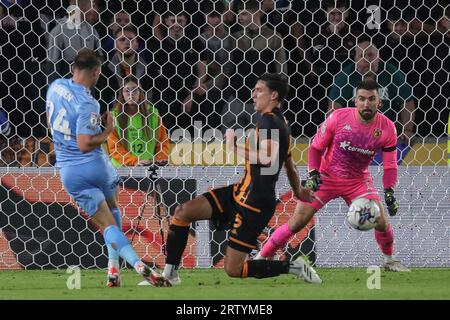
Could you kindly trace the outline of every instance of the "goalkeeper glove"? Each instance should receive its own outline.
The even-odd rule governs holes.
[[[318,190],[319,190],[320,185],[322,182],[320,178],[320,174],[316,169],[312,169],[314,170],[309,171],[308,177],[304,185],[305,187],[310,189],[314,191],[314,192]]]
[[[399,206],[397,201],[394,195],[394,190],[391,188],[389,188],[384,190],[385,196],[385,202],[390,216],[394,216],[398,213],[397,212]]]

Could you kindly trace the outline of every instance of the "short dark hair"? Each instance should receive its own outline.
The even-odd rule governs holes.
[[[366,34],[361,34],[357,39],[357,44],[360,44],[364,42],[369,42],[369,43],[377,48],[379,47],[374,43],[373,39],[368,35]]]
[[[190,21],[190,16],[186,11],[180,10],[176,10],[174,11],[169,11],[165,12],[162,16],[162,22],[169,17],[173,16],[174,17],[181,16],[185,16],[187,20],[187,23],[191,22]]]
[[[114,38],[117,38],[118,34],[121,33],[130,32],[137,36],[137,32],[135,27],[132,25],[125,25],[127,26],[120,27],[116,30],[114,34]]]
[[[348,1],[346,0],[325,0],[323,4],[324,11],[325,10],[337,8],[344,8],[342,7],[348,8]]]
[[[289,90],[289,86],[288,81],[286,77],[280,74],[270,73],[266,73],[261,76],[258,80],[263,81],[265,82],[267,86],[271,91],[275,91],[278,92],[278,100],[281,104],[283,102],[287,95]]]
[[[358,84],[356,88],[358,92],[358,90],[362,89],[370,91],[374,90],[378,91],[379,87],[379,85],[376,80],[370,79],[366,79],[358,83]]]
[[[246,1],[240,1],[238,4],[238,11],[246,10],[251,12],[259,10],[261,8],[261,4],[259,0],[250,0]]]
[[[200,6],[202,11],[208,16],[221,16],[225,9],[224,3],[222,1],[214,0],[216,1],[210,0],[202,2]]]
[[[101,66],[102,62],[102,60],[96,52],[91,49],[87,48],[82,48],[84,49],[79,50],[75,58],[73,63],[73,67],[79,70],[91,70],[95,69],[100,66]]]

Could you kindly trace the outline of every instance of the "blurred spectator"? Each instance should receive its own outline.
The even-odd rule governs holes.
[[[437,137],[445,137],[446,132],[445,128],[450,108],[450,22],[450,7],[448,4],[447,7],[437,13],[435,31],[428,37],[423,37],[426,41],[419,42],[420,50],[420,58],[414,68],[419,68],[423,69],[415,94],[419,99],[417,116],[418,132],[421,136],[428,136],[433,135]]]
[[[442,17],[438,20],[436,29],[437,31],[438,32],[448,38],[444,41],[448,41],[448,39],[450,36],[450,5],[448,5],[444,10]]]
[[[225,0],[223,1],[226,6],[226,10],[224,18],[224,21],[229,28],[231,33],[234,33],[238,31],[242,30],[242,25],[238,22],[239,9],[244,5],[245,1],[243,0]],[[260,4],[260,9],[264,12],[273,10],[275,6],[273,2],[278,0],[259,0]],[[286,1],[280,1],[281,3]]]
[[[386,45],[380,49],[380,56],[385,62],[390,63],[400,68],[405,73],[413,71],[417,74],[421,72],[421,70],[413,70],[414,66],[414,61],[420,57],[421,53],[421,49],[417,43],[423,43],[428,41],[422,38],[424,37],[419,37],[412,33],[410,28],[411,22],[414,18],[413,13],[403,8],[394,7],[388,10],[386,22],[382,29],[387,36],[386,39]],[[418,76],[409,75],[408,79],[410,83],[415,83],[419,81]]]
[[[415,102],[412,95],[412,87],[406,82],[405,75],[399,69],[390,64],[385,64],[379,59],[378,50],[368,37],[363,36],[358,39],[354,57],[355,63],[350,64],[343,68],[343,71],[337,74],[328,95],[329,100],[329,111],[339,108],[353,105],[354,92],[357,84],[365,78],[372,78],[377,80],[380,86],[380,97],[383,103],[379,110],[399,125],[398,130],[400,142],[405,143],[413,143],[410,139],[414,136],[415,116]]]
[[[120,10],[112,16],[108,23],[108,33],[102,40],[102,47],[104,51],[105,51],[107,55],[111,54],[115,47],[115,40],[114,36],[119,29],[131,24],[131,17],[129,13],[124,10]],[[139,45],[138,52],[141,52],[144,47],[144,41],[139,41]]]
[[[7,115],[1,108],[1,103],[0,106],[0,167],[7,166],[20,166],[20,156],[22,148],[22,139],[14,135]]]
[[[283,45],[286,49],[289,60],[296,64],[300,63],[304,63],[305,52],[306,48],[304,40],[304,29],[302,23],[301,24],[302,18],[300,13],[304,8],[300,1],[282,0],[261,0],[261,8],[266,14],[261,17],[262,24],[266,24],[270,28],[275,30],[283,39]],[[292,66],[288,66],[290,76],[292,73]]]
[[[121,28],[131,24],[131,17],[128,12],[124,11],[125,10],[120,10],[112,16],[108,24],[108,36],[102,40],[102,45],[104,50],[109,54],[112,49],[114,49],[115,45],[114,34]]]
[[[107,141],[112,163],[117,167],[124,166],[148,165],[155,162],[162,165],[168,162],[170,144],[166,129],[163,125],[157,109],[150,103],[146,100],[145,93],[138,85],[138,80],[132,76],[127,76],[124,81],[124,85],[119,92],[117,100],[112,111],[115,121],[116,130],[111,133]]]
[[[286,53],[282,45],[282,40],[279,34],[277,34],[271,29],[261,24],[261,18],[260,1],[250,0],[240,5],[239,10],[239,22],[242,26],[243,30],[233,33],[225,43],[225,48],[230,54],[230,61],[225,66],[225,74],[230,80],[229,86],[224,91],[224,96],[229,103],[223,110],[223,130],[230,128],[239,129],[237,128],[245,129],[253,127],[257,120],[255,117],[259,116],[254,111],[253,103],[251,101],[251,92],[257,81],[258,77],[265,73],[282,73],[287,74],[286,65]],[[224,88],[226,83],[216,83],[219,87]]]
[[[313,40],[312,53],[308,56],[312,57],[313,69],[317,75],[321,75],[320,82],[323,86],[327,87],[331,84],[333,76],[342,70],[343,65],[353,62],[352,51],[356,43],[356,40],[359,32],[355,30],[350,31],[350,26],[347,21],[349,14],[349,8],[346,0],[325,0],[323,8],[326,14],[327,21],[322,27],[319,34]]]
[[[348,22],[350,11],[347,0],[325,0],[322,5],[322,10],[316,10],[325,14],[320,18],[325,22],[322,24],[318,23],[314,35],[311,40],[311,44],[305,55],[307,59],[312,67],[312,71],[306,78],[306,84],[307,88],[300,87],[299,96],[302,101],[290,106],[293,108],[303,104],[303,111],[296,113],[302,115],[302,117],[298,116],[296,121],[301,125],[303,133],[308,135],[312,135],[317,131],[317,126],[324,121],[325,113],[328,104],[327,93],[328,88],[332,85],[334,76],[341,71],[346,64],[353,63],[353,49],[356,44],[357,35],[361,32],[352,27]]]
[[[48,48],[49,39],[51,30],[58,24],[62,24],[66,21],[67,17],[67,11],[64,6],[65,0],[59,0],[57,1],[46,1],[44,5],[39,7],[39,17],[38,21],[40,22],[41,27],[44,32],[43,36],[45,37],[46,44],[45,48]]]
[[[200,84],[198,73],[200,61],[200,53],[205,51],[203,46],[199,39],[191,40],[185,35],[185,28],[189,21],[189,17],[185,11],[176,13],[168,12],[161,18],[168,31],[168,36],[163,39],[159,44],[158,49],[154,51],[154,61],[150,68],[151,72],[157,71],[155,82],[155,90],[153,94],[153,100],[161,114],[166,127],[171,130],[177,127],[186,129],[190,127],[192,123],[191,116],[187,113],[191,110],[183,110],[191,96],[191,91],[196,91]]]
[[[305,59],[305,54],[307,47],[305,41],[304,26],[309,23],[309,25],[317,23],[314,19],[307,20],[308,16],[311,12],[311,1],[277,0],[260,0],[261,16],[260,14],[261,24],[275,31],[282,39],[283,47],[286,52],[286,70],[289,77],[290,87],[289,95],[286,100],[286,109],[284,114],[290,123],[293,134],[298,135],[305,128],[305,124],[301,123],[302,119],[311,119],[310,114],[318,110],[318,106],[306,101],[308,98],[312,100],[311,93],[311,88],[306,86],[306,82],[311,74],[311,65],[310,60]],[[238,0],[224,1],[228,4],[224,19],[232,34],[243,29],[238,20],[239,7],[246,1]],[[299,116],[304,109],[303,104],[306,108],[311,107],[311,111],[306,113],[306,117]],[[317,84],[317,78],[313,78],[308,84],[313,86]],[[312,127],[310,131],[316,133],[316,127]],[[315,37],[319,31],[313,33]]]
[[[125,77],[132,75],[136,77],[143,85],[144,90],[147,91],[151,88],[151,82],[146,80],[147,78],[147,68],[148,62],[138,53],[140,41],[134,27],[130,25],[117,29],[114,35],[115,39],[115,51],[112,52],[112,56],[108,64],[109,69],[117,78],[117,82],[121,85]]]
[[[209,128],[219,128],[221,124],[221,112],[226,102],[222,97],[222,92],[216,85],[216,81],[224,83],[222,66],[228,61],[229,56],[223,45],[226,40],[229,36],[227,29],[223,21],[222,17],[225,7],[221,1],[202,2],[202,10],[205,14],[207,23],[202,34],[198,37],[206,50],[202,52],[200,58],[203,63],[198,63],[198,77],[200,80],[200,84],[196,89],[191,92],[192,98],[189,96],[185,99],[184,104],[185,111],[194,115],[194,121],[200,121]]]
[[[19,52],[20,56],[27,59],[30,58],[40,62],[44,61],[46,58],[46,41],[44,32],[39,21],[39,11],[34,7],[29,5],[29,0],[15,1],[10,1],[4,0],[3,3],[8,2],[12,2],[6,7],[0,6],[0,28],[9,31],[16,30],[21,33],[20,40],[24,40],[24,45],[19,48],[23,51]],[[17,39],[9,39],[10,42],[14,42]]]
[[[259,0],[261,12],[260,18],[262,24],[272,29],[283,38],[283,45],[287,52],[287,56],[292,63],[297,65],[301,64],[300,68],[307,67],[307,62],[304,58],[306,48],[304,40],[304,30],[301,22],[300,11],[302,11],[304,6],[301,1],[283,0]],[[224,15],[224,21],[232,33],[242,30],[242,26],[238,20],[239,7],[242,7],[245,1],[239,0],[221,1],[220,2],[226,3],[227,8]],[[290,75],[298,68],[290,64],[288,68]]]
[[[0,108],[0,135],[4,137],[6,137],[10,136],[12,131],[11,126],[9,122],[7,114]]]
[[[169,13],[176,14],[180,12],[184,12],[189,20],[184,28],[184,35],[190,39],[194,39],[198,37],[205,23],[204,15],[200,9],[202,1],[188,0],[174,0],[170,1],[162,0],[155,0],[153,4],[154,11],[153,15],[152,28],[156,39],[160,41],[167,37],[169,33],[168,29],[162,18]]]
[[[286,102],[286,109],[284,113],[291,126],[291,133],[298,134],[298,129],[302,130],[305,126],[299,123],[302,119],[299,115],[304,103],[306,107],[313,107],[311,113],[317,110],[317,106],[305,102],[307,98],[302,97],[302,94],[308,95],[308,89],[305,88],[305,82],[311,74],[311,65],[310,60],[306,59],[305,26],[307,22],[305,13],[310,11],[305,10],[309,2],[288,0],[265,0],[261,2],[261,8],[264,13],[261,18],[263,24],[276,31],[282,38],[284,48],[286,52],[287,65],[290,87],[289,93]],[[317,84],[317,79],[314,79],[313,85]],[[310,118],[310,112],[306,117]]]
[[[5,7],[0,5],[0,51],[2,55],[0,62],[0,97],[3,109],[8,115],[11,125],[18,136],[25,138],[32,135],[38,137],[44,136],[46,132],[46,126],[40,122],[40,117],[45,111],[45,103],[40,94],[40,90],[45,84],[45,77],[41,71],[40,64],[45,58],[45,50],[41,43],[43,31],[37,21],[32,18],[37,17],[37,13],[32,6],[24,9],[18,2]],[[26,18],[29,14],[30,19]]]
[[[48,84],[57,78],[70,76],[70,65],[73,61],[78,51],[83,48],[89,48],[95,50],[101,57],[102,55],[99,37],[98,33],[90,23],[84,19],[88,16],[92,18],[90,14],[86,14],[93,9],[91,0],[71,0],[68,9],[68,17],[65,23],[56,25],[50,32],[48,51],[48,62],[46,72],[48,76]]]
[[[387,12],[387,18],[385,24],[382,29],[386,35],[386,45],[382,46],[379,51],[380,57],[385,63],[391,64],[397,67],[405,74],[407,83],[416,83],[413,89],[413,95],[419,98],[421,89],[419,82],[423,72],[426,68],[426,63],[421,62],[421,50],[419,43],[424,43],[424,39],[417,37],[411,32],[410,27],[411,23],[414,18],[414,12],[407,8],[392,7]],[[415,120],[420,113],[416,108]],[[420,99],[417,104],[420,105]]]
[[[99,1],[97,0],[91,0],[91,8],[84,12],[85,17],[85,21],[89,23],[91,25],[98,30],[97,28],[102,28],[100,25],[99,14],[100,10]]]
[[[432,135],[439,136],[445,132],[446,108],[435,108],[436,105],[443,106],[448,105],[448,94],[446,100],[446,87],[450,90],[448,82],[448,66],[449,46],[442,37],[442,33],[436,32],[440,25],[440,17],[445,16],[443,9],[438,12],[432,9],[426,10],[414,10],[409,7],[402,6],[389,8],[387,12],[387,20],[383,31],[387,36],[386,45],[380,51],[380,56],[384,61],[398,66],[406,75],[407,82],[415,84],[413,94],[417,101],[417,106],[415,114],[416,131],[420,136],[425,137]]]
[[[410,2],[406,5],[402,5],[402,3],[397,3],[395,7],[402,10],[409,17],[407,25],[407,29],[408,33],[414,35],[418,36],[422,36],[433,33],[436,27],[434,19],[435,10],[430,8],[433,8],[439,1],[445,4],[445,1],[439,0],[425,0],[417,1],[418,0]],[[389,11],[392,9],[390,7]],[[416,7],[414,6],[416,3]]]

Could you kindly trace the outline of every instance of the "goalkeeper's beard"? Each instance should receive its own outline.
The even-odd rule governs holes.
[[[362,110],[364,111],[360,111],[359,113],[362,119],[366,120],[364,121],[369,121],[373,119],[376,113],[376,111],[368,110]]]

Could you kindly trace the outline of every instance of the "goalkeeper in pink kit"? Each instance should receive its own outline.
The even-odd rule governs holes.
[[[271,236],[255,259],[264,259],[271,258],[279,248],[283,247],[293,235],[305,227],[315,213],[333,199],[342,197],[349,206],[354,200],[361,198],[374,199],[380,208],[380,216],[375,226],[375,238],[384,256],[384,268],[389,271],[411,271],[393,258],[394,240],[393,230],[387,219],[378,193],[373,183],[368,167],[378,149],[382,149],[383,169],[383,183],[386,204],[390,215],[394,216],[398,209],[398,204],[394,196],[394,190],[397,180],[397,136],[394,123],[382,114],[378,112],[381,102],[378,92],[378,83],[373,80],[363,80],[357,87],[355,101],[356,107],[339,109],[333,112],[320,127],[309,149],[309,176],[305,184],[315,192],[316,199],[311,203],[298,201],[294,214],[287,223],[278,228]]]

